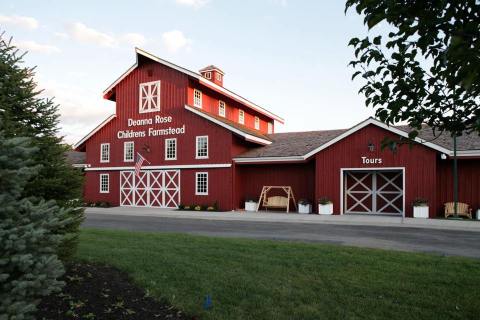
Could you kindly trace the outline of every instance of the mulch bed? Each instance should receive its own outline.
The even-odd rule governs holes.
[[[128,275],[113,267],[82,263],[75,263],[66,266],[66,273],[62,279],[66,284],[62,292],[50,295],[41,301],[35,319],[110,319],[114,320],[127,319],[164,319],[173,320],[196,319],[174,308],[164,301],[160,301],[148,296],[144,290],[134,285]]]

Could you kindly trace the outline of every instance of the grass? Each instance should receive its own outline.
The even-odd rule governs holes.
[[[78,254],[80,260],[110,264],[128,272],[139,285],[147,289],[152,295],[166,299],[181,310],[204,319],[402,319],[480,319],[480,261],[473,259],[345,247],[341,246],[255,240],[218,238],[173,234],[83,229]],[[206,294],[212,295],[213,309],[205,311],[201,308]]]

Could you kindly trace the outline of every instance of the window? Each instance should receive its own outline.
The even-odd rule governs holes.
[[[100,193],[109,193],[109,174],[100,174]]]
[[[245,117],[244,112],[243,110],[239,110],[239,117],[238,121],[240,124],[244,124],[245,122]]]
[[[205,73],[205,78],[207,79],[211,79],[211,72],[210,71]]]
[[[270,121],[268,124],[268,134],[272,134],[273,132],[273,125]]]
[[[219,116],[225,117],[226,116],[226,112],[225,108],[226,110],[225,102],[221,101],[219,101],[219,108],[218,112]]]
[[[254,123],[255,129],[258,130],[260,129],[260,121],[259,117],[255,116]]]
[[[194,89],[194,106],[201,108],[202,108],[202,92],[200,90]]]
[[[160,111],[160,81],[152,81],[154,82],[142,83],[139,86],[139,113],[146,113],[151,112]]]
[[[197,172],[196,175],[196,190],[195,194],[198,195],[208,195],[208,173],[206,172]]]
[[[197,136],[196,139],[196,158],[199,159],[204,159],[208,158],[208,136]]]
[[[110,154],[110,144],[108,143],[102,143],[100,149],[101,147],[100,162],[103,163],[109,162]]]
[[[216,79],[219,81],[223,80],[222,79],[222,75],[219,73],[216,74]]]
[[[130,142],[124,142],[124,162],[133,162],[134,160],[134,142],[132,141],[128,141]]]
[[[176,148],[177,140],[176,138],[172,138],[170,139],[166,139],[165,142],[165,160],[176,160]]]

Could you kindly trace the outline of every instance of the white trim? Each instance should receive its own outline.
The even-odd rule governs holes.
[[[91,166],[88,164],[73,164],[71,165],[75,168],[87,168]]]
[[[170,169],[203,169],[226,168],[230,168],[233,164],[192,164],[188,165],[172,165],[150,166],[142,166],[142,170]],[[85,168],[85,171],[110,171],[133,170],[136,168],[133,166],[123,166],[119,167],[95,167]]]
[[[260,118],[257,116],[255,116],[254,119],[254,127],[256,130],[260,130]]]
[[[224,75],[224,72],[217,68],[210,68],[208,69],[203,69],[199,71],[200,73],[210,71],[216,71],[216,72],[221,74]]]
[[[241,109],[239,109],[238,116],[238,123],[244,125],[245,123],[245,112]]]
[[[110,143],[101,143],[100,146],[100,163],[109,163],[110,161]],[[107,152],[106,154],[108,159],[104,160],[103,157],[103,147],[106,146],[107,146]]]
[[[205,78],[211,80],[212,72],[210,71],[203,71],[205,75]]]
[[[461,151],[457,151],[457,157],[469,157],[480,156],[480,150],[463,150]],[[453,157],[454,152],[452,151],[450,151],[449,156],[452,157]]]
[[[302,156],[294,157],[272,157],[244,158],[234,158],[233,160],[236,162],[269,162],[288,161],[292,161],[292,158],[296,158],[295,161],[303,161],[341,140],[347,137],[361,129],[371,124],[377,126],[393,133],[399,135],[403,137],[408,138],[408,134],[404,131],[398,129],[387,125],[380,121],[373,118],[369,118],[355,126],[341,134],[335,138],[327,142]],[[445,148],[429,142],[423,139],[415,138],[414,141],[425,146],[446,154],[450,155],[453,153],[451,151]]]
[[[74,145],[74,149],[78,148],[81,145],[92,136],[113,119],[117,117],[115,116],[117,115],[113,114],[108,117],[96,127],[89,133]]]
[[[237,163],[261,162],[273,162],[298,161],[305,161],[305,159],[301,156],[289,156],[285,157],[273,157],[253,158],[234,158],[233,160]]]
[[[208,115],[203,112],[199,111],[194,108],[187,105],[185,105],[185,109],[186,109],[198,115],[231,131],[245,138],[245,140],[265,145],[268,145],[272,143],[271,141],[253,136],[231,126]]]
[[[195,107],[202,108],[202,95],[203,97],[202,91],[198,89],[194,89],[193,92],[193,104]],[[199,103],[196,102],[196,96],[197,92],[199,95]]]
[[[107,173],[103,173],[99,175],[99,193],[109,193],[109,185],[110,187],[109,180],[109,174]],[[107,188],[106,192],[105,190],[102,190],[102,179],[103,177],[107,177],[106,184]]]
[[[140,114],[145,113],[157,112],[161,111],[161,83],[160,79],[155,81],[147,82],[139,84],[139,106],[138,104],[139,112]],[[144,109],[142,109],[143,104],[142,106],[143,95],[142,91],[145,91],[148,95],[147,90],[151,93],[152,89],[152,87],[157,87],[157,97],[155,102],[156,106],[155,108],[150,107],[153,105],[154,100],[152,99],[147,101],[147,107]],[[146,88],[148,89],[143,89]]]
[[[165,139],[165,155],[164,159],[167,161],[173,160],[177,160],[177,138],[167,138],[169,139]],[[168,145],[168,141],[175,141],[175,157],[173,158],[168,158],[168,151],[167,153]]]
[[[213,89],[226,95],[269,117],[284,124],[285,120],[284,119],[259,106],[236,94],[224,88],[205,78],[200,74],[194,72],[179,66],[155,56],[139,48],[135,48],[137,62],[132,66],[125,72],[113,83],[103,92],[104,96],[108,94],[113,88],[138,66],[138,55],[141,55],[183,73],[196,79],[201,83],[205,84]]]
[[[124,144],[124,162],[134,162],[135,160],[135,145],[134,141],[125,141]],[[132,149],[132,159],[126,159],[127,152],[126,154],[127,149],[126,148],[127,144],[131,144],[133,146]]]
[[[273,128],[273,124],[272,122],[268,122],[267,125],[267,132],[268,134],[272,134],[274,133],[273,130],[274,132]]]
[[[344,215],[344,184],[343,179],[344,175],[344,171],[379,171],[398,170],[402,170],[403,189],[402,187],[403,193],[403,204],[402,219],[406,218],[405,217],[405,213],[406,209],[405,204],[406,194],[405,171],[405,167],[362,167],[358,168],[340,168],[340,197],[339,201],[340,205],[340,215]]]
[[[195,195],[199,195],[203,196],[208,195],[208,189],[209,179],[208,172],[196,172],[195,175]],[[205,174],[206,176],[206,192],[198,192],[198,176],[201,174]]]
[[[220,100],[219,99],[218,110],[218,115],[225,118],[226,116],[226,103],[224,101]],[[223,109],[223,112],[220,111]]]
[[[202,136],[196,136],[196,140],[195,157],[197,159],[208,159],[209,157],[209,139],[208,135],[204,135]],[[199,149],[199,139],[201,138],[206,138],[207,154],[206,156],[200,156],[198,155]]]

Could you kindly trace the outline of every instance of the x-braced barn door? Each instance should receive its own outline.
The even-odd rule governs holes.
[[[141,206],[148,207],[177,208],[180,202],[180,170],[154,170],[150,171],[141,171],[137,177],[133,171],[124,171],[120,172],[120,202],[121,206]]]
[[[344,174],[344,203],[345,213],[360,213],[383,214],[402,214],[404,209],[403,206],[403,199],[404,195],[403,188],[403,172],[400,170],[387,171],[382,170],[378,171],[346,171]]]

